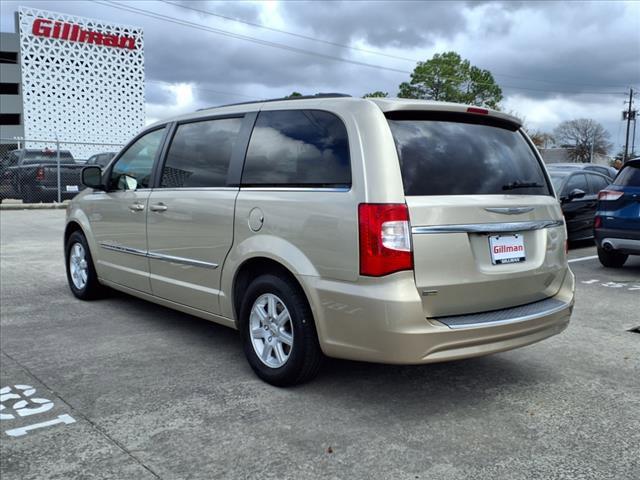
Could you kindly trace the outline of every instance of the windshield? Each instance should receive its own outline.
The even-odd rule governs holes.
[[[485,124],[468,123],[453,121],[401,119],[389,121],[399,157],[405,195],[462,195],[485,194],[551,195],[544,173],[534,153],[520,132]]]

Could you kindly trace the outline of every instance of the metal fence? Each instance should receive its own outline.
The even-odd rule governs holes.
[[[87,163],[103,166],[122,148],[123,144],[76,142],[68,142],[57,140],[0,139],[0,201],[10,203],[39,203],[60,202],[70,199],[84,188],[81,182],[81,171]]]

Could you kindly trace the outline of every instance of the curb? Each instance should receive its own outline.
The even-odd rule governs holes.
[[[4,204],[0,204],[0,210],[5,210],[9,211],[18,210],[29,210],[52,209],[67,209],[68,203],[34,204],[24,204],[20,203],[12,204],[6,204],[2,203]]]

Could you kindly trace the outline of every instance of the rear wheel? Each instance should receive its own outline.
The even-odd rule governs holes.
[[[600,262],[604,267],[613,268],[619,268],[623,266],[627,259],[629,255],[614,251],[607,251],[599,247],[598,247],[597,251]]]
[[[66,260],[66,271],[69,286],[74,296],[85,301],[99,297],[103,291],[103,288],[98,281],[90,251],[85,237],[83,233],[79,231],[75,231],[70,236],[65,246]]]
[[[288,278],[266,273],[257,278],[249,285],[240,309],[240,326],[244,351],[250,365],[256,374],[265,381],[275,386],[290,386],[308,381],[317,374],[322,358],[322,354],[318,341],[313,317],[306,298],[297,285]]]

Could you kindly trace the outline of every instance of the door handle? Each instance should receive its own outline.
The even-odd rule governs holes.
[[[130,205],[129,204],[129,209],[133,212],[143,211],[145,208],[145,206],[143,204],[139,203],[135,203]]]
[[[165,204],[161,203],[159,203],[150,206],[150,210],[154,212],[163,212],[167,210],[168,208]]]

